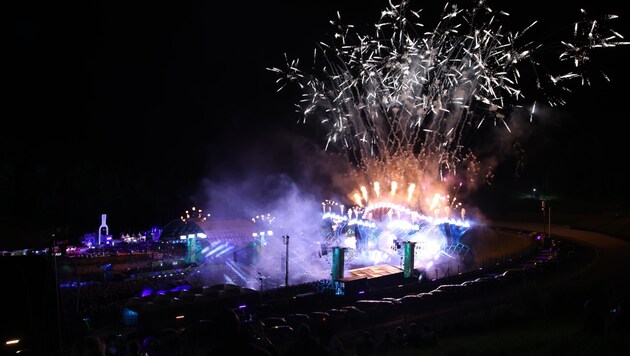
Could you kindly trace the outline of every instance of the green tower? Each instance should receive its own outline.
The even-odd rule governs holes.
[[[339,279],[344,277],[344,268],[345,252],[346,248],[340,247],[333,247],[332,274],[332,281]]]
[[[404,245],[404,255],[403,266],[404,278],[410,278],[413,276],[414,266],[414,258],[415,242],[411,242],[407,241]]]

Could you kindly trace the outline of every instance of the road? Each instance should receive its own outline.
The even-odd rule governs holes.
[[[581,271],[580,277],[584,283],[588,283],[605,287],[627,296],[630,289],[630,274],[628,270],[628,264],[630,260],[630,242],[596,232],[579,230],[573,229],[567,226],[551,225],[549,231],[552,238],[558,238],[569,239],[593,247],[596,252],[596,257],[585,269]],[[493,222],[494,226],[535,231],[541,231],[541,223],[514,222]]]

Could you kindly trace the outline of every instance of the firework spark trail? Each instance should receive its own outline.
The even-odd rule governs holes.
[[[298,60],[286,61],[287,69],[269,68],[280,76],[278,80],[281,89],[291,82],[297,82],[304,93],[299,108],[305,119],[317,116],[328,130],[326,149],[332,144],[345,151],[351,163],[357,166],[356,177],[359,185],[397,182],[401,186],[399,201],[409,201],[414,208],[427,212],[426,199],[411,200],[406,194],[413,183],[418,193],[431,196],[436,192],[446,196],[452,186],[473,185],[481,170],[479,159],[467,145],[471,129],[487,124],[504,127],[510,135],[510,109],[520,107],[525,97],[519,86],[522,80],[521,71],[530,69],[535,73],[536,88],[544,89],[546,85],[569,92],[567,85],[577,80],[582,84],[590,84],[589,79],[580,71],[589,60],[592,49],[628,44],[619,33],[605,28],[604,24],[617,16],[607,15],[597,20],[584,19],[574,25],[573,39],[559,42],[563,50],[559,56],[560,63],[571,63],[571,71],[556,75],[546,72],[537,55],[546,48],[546,44],[529,41],[525,38],[536,21],[521,31],[510,32],[501,24],[510,14],[490,9],[483,0],[471,9],[460,8],[456,5],[446,4],[435,28],[430,31],[422,30],[421,11],[409,11],[409,0],[396,4],[390,3],[374,26],[374,36],[355,33],[353,26],[341,24],[341,15],[333,22],[336,30],[334,44],[321,43],[315,53],[314,64],[323,63],[318,74],[305,73],[298,68]],[[553,107],[563,103],[563,99],[546,94],[546,103]]]

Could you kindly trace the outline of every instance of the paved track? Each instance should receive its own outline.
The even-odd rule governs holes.
[[[594,248],[597,254],[593,262],[586,267],[582,272],[581,277],[586,282],[610,288],[626,295],[630,290],[630,241],[625,240],[594,232],[573,229],[567,226],[551,225],[550,230],[551,238],[555,237],[573,240],[590,246]],[[541,223],[509,222],[493,222],[494,226],[527,230],[534,231],[541,231]]]

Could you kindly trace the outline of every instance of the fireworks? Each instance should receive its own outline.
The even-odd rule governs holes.
[[[484,166],[471,145],[480,128],[490,125],[505,128],[498,134],[513,134],[512,125],[517,120],[532,120],[536,105],[561,106],[565,101],[554,92],[570,93],[570,85],[591,83],[586,69],[594,49],[628,44],[620,34],[605,26],[617,17],[611,14],[591,21],[583,10],[584,19],[573,25],[573,37],[553,44],[537,43],[527,38],[536,21],[522,30],[510,31],[504,26],[510,14],[492,9],[482,0],[469,9],[447,4],[439,18],[426,17],[437,22],[433,30],[426,30],[422,24],[424,12],[411,10],[409,0],[396,4],[390,3],[374,26],[373,35],[355,33],[353,25],[343,25],[340,15],[335,21],[334,43],[321,43],[315,51],[313,71],[309,73],[299,68],[299,61],[287,59],[286,69],[268,68],[279,75],[280,90],[295,82],[303,91],[303,97],[297,106],[304,120],[317,120],[328,129],[326,149],[342,149],[356,169],[353,173],[358,188],[347,195],[358,207],[381,201],[404,204],[427,215],[436,215],[436,209],[444,217],[463,207],[457,199],[460,190],[472,188],[481,177],[492,177],[492,166]],[[567,72],[548,72],[543,53],[552,45],[559,49],[557,68],[567,64]],[[521,87],[529,84],[541,93],[540,98],[529,98]]]
[[[187,223],[190,221],[199,222],[203,222],[207,220],[211,215],[210,213],[204,214],[202,209],[197,209],[197,208],[193,206],[190,210],[186,210],[184,214],[185,215],[180,216],[180,220],[185,223]]]
[[[286,69],[268,68],[279,75],[280,90],[291,84],[297,84],[304,94],[297,105],[302,121],[316,120],[327,129],[326,150],[341,150],[356,169],[350,173],[356,186],[349,189],[346,198],[355,206],[342,206],[338,212],[330,201],[322,204],[323,216],[330,230],[322,246],[344,246],[352,251],[351,256],[378,263],[394,263],[398,258],[391,248],[408,241],[416,243],[416,267],[460,244],[459,240],[469,227],[461,196],[475,188],[482,178],[489,182],[496,159],[494,152],[480,154],[480,144],[492,139],[484,134],[517,135],[521,122],[531,123],[540,105],[556,106],[565,104],[561,94],[571,92],[570,85],[590,85],[589,64],[593,50],[628,44],[620,34],[605,26],[617,17],[610,14],[594,20],[582,9],[583,20],[573,24],[572,38],[554,43],[541,43],[528,39],[538,21],[521,30],[511,31],[504,25],[510,21],[508,12],[492,10],[483,0],[471,8],[462,8],[454,4],[446,4],[438,18],[412,9],[408,0],[395,4],[390,2],[375,25],[372,35],[358,33],[353,25],[344,25],[339,14],[332,23],[335,31],[333,43],[321,43],[316,49],[311,72],[302,71],[298,60],[286,60]],[[547,65],[551,48],[557,51],[556,64]],[[437,23],[432,30],[425,30],[422,17]],[[483,154],[492,162],[485,165]]]

